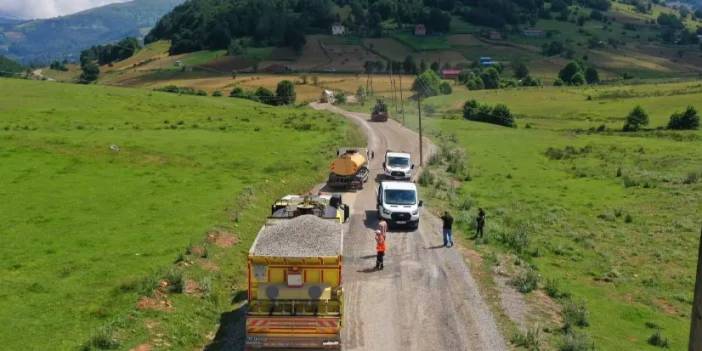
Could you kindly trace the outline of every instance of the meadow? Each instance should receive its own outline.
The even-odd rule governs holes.
[[[702,131],[671,132],[663,129],[672,113],[682,111],[689,105],[702,111],[702,93],[699,80],[675,83],[581,88],[537,88],[494,91],[456,91],[453,95],[428,98],[424,105],[424,131],[440,144],[454,145],[464,150],[467,156],[467,170],[461,183],[441,181],[424,188],[430,207],[438,211],[444,208],[453,210],[466,240],[472,236],[478,206],[488,212],[487,241],[465,241],[487,261],[496,264],[495,255],[510,257],[500,270],[507,266],[533,266],[539,276],[541,289],[585,303],[589,327],[577,329],[590,335],[598,350],[657,350],[646,341],[658,330],[669,340],[671,350],[684,350],[687,346],[702,206]],[[463,120],[461,116],[461,105],[470,98],[489,105],[505,103],[517,117],[518,128],[514,129]],[[650,114],[651,122],[646,130],[634,133],[621,132],[625,116],[635,105],[640,105]],[[561,337],[559,318],[549,315],[541,323],[551,347],[558,347]],[[417,128],[416,104],[406,104],[407,126]],[[541,297],[532,294],[526,296],[527,301],[539,303]]]
[[[72,350],[79,348],[130,348],[146,342],[156,349],[188,349],[205,344],[223,312],[232,310],[231,298],[244,283],[244,255],[275,196],[304,191],[323,178],[335,146],[360,140],[359,133],[337,117],[304,109],[265,106],[248,101],[228,98],[181,96],[143,90],[4,79],[0,82],[0,259],[0,324],[0,344],[7,350],[33,349]],[[162,295],[156,292],[163,281],[189,294]],[[226,243],[217,246],[220,236]]]

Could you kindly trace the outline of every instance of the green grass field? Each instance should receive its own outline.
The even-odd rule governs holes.
[[[565,88],[515,89],[499,91],[458,91],[452,95],[426,99],[424,110],[426,132],[437,141],[452,138],[466,151],[471,179],[452,191],[447,183],[424,188],[430,206],[438,210],[450,203],[464,233],[469,232],[478,207],[486,208],[488,215],[488,245],[470,245],[488,258],[492,252],[511,252],[499,238],[526,227],[530,244],[522,256],[538,268],[542,283],[554,279],[577,300],[586,301],[591,325],[583,330],[592,336],[598,350],[657,350],[646,341],[656,331],[650,327],[656,324],[670,341],[670,350],[685,350],[687,346],[702,206],[702,131],[671,132],[653,129],[666,125],[669,115],[691,105],[702,111],[702,94],[700,81],[678,83],[625,86],[606,86],[578,89]],[[519,128],[514,129],[463,120],[459,116],[461,104],[471,97],[488,104],[505,103],[518,117]],[[619,132],[629,111],[639,103],[650,113],[651,130],[632,134]],[[407,124],[416,129],[417,119],[415,104],[407,106]],[[559,344],[560,332],[553,331],[544,335],[553,344]],[[603,124],[609,129],[605,132],[588,132]],[[546,155],[549,148],[564,152],[560,157],[557,152]],[[471,210],[460,210],[467,203]],[[448,193],[456,194],[449,201]]]
[[[347,143],[351,130],[341,119],[304,109],[268,107],[243,100],[182,96],[139,90],[2,79],[0,86],[0,178],[3,184],[0,188],[0,324],[0,342],[6,350],[74,350],[107,327],[122,349],[150,340],[152,333],[160,333],[160,349],[190,349],[205,342],[205,335],[215,327],[221,312],[232,309],[228,302],[235,288],[243,283],[243,257],[273,198],[288,192],[302,192],[322,178],[335,145]],[[191,243],[200,243],[207,232],[216,228],[230,232],[242,243],[228,250],[209,247],[211,263],[221,266],[213,271],[183,267],[183,274],[211,285],[206,299],[183,295],[172,296],[173,312],[135,311],[138,296],[149,293],[142,282],[156,278],[178,258]]]

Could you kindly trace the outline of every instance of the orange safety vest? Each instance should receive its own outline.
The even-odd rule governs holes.
[[[385,236],[377,236],[376,239],[377,242],[376,249],[377,252],[385,252],[386,250]]]

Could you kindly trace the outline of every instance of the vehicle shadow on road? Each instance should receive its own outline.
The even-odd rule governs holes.
[[[365,210],[364,224],[366,228],[374,230],[378,228],[378,223],[379,223],[377,210]]]
[[[246,313],[248,306],[247,304],[243,304],[242,306],[230,312],[223,313],[220,318],[220,326],[213,340],[202,350],[207,351],[243,351],[244,349],[246,336]]]

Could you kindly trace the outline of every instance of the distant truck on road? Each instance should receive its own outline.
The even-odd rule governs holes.
[[[415,183],[410,182],[392,181],[382,181],[379,186],[377,192],[377,209],[379,218],[387,221],[390,226],[406,226],[413,229],[418,228],[420,219],[420,210],[423,206],[423,202],[419,200],[417,187]]]
[[[389,113],[387,107],[387,105],[381,100],[377,100],[377,102],[372,111],[371,117],[371,121],[374,122],[387,122],[389,118]]]
[[[341,222],[345,219],[341,198],[337,196],[304,197],[292,195],[278,201],[271,207],[272,214],[259,232],[249,252],[248,261],[248,292],[249,306],[246,318],[246,333],[245,350],[288,350],[292,349],[341,350],[341,333],[343,313],[342,264],[343,240],[343,226]]]
[[[384,171],[384,176],[386,179],[405,180],[411,180],[415,165],[412,163],[411,154],[403,152],[386,151],[383,167]]]

